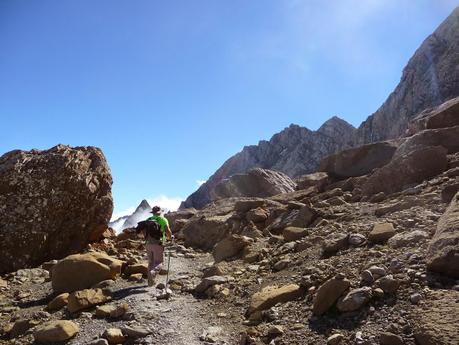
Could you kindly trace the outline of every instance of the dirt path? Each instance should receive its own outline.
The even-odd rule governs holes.
[[[196,299],[191,293],[183,293],[174,291],[171,298],[167,300],[156,300],[160,290],[153,287],[148,287],[145,283],[133,284],[121,280],[119,285],[113,289],[115,301],[126,302],[129,306],[131,320],[125,320],[111,322],[105,319],[96,319],[88,314],[83,314],[76,320],[80,326],[80,333],[68,344],[87,344],[100,336],[106,328],[125,326],[138,326],[149,329],[152,333],[147,337],[128,342],[125,344],[165,344],[184,345],[205,344],[209,342],[201,336],[209,330],[215,334],[210,337],[214,340],[213,344],[237,344],[237,330],[228,319],[216,315],[224,311],[214,306],[212,300]],[[177,278],[190,284],[197,284],[201,275],[201,270],[207,262],[211,262],[211,257],[207,254],[198,254],[192,258],[188,258],[172,249],[172,253],[170,269],[170,277],[172,281]],[[156,283],[165,283],[166,276],[158,276]]]

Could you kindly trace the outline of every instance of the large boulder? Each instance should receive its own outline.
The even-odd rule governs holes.
[[[439,145],[432,147],[425,147],[402,156],[394,158],[390,163],[378,169],[372,174],[368,178],[362,187],[363,195],[373,195],[377,193],[382,192],[389,194],[403,190],[406,187],[423,181],[441,173],[447,168],[447,150]],[[401,171],[403,168],[403,174]]]
[[[448,153],[454,153],[459,151],[459,125],[454,127],[437,129],[431,129],[422,131],[406,139],[400,146],[394,154],[394,158],[402,156],[419,149],[424,147],[433,146],[441,146],[447,149]]]
[[[443,103],[440,105],[434,108],[427,109],[424,111],[413,120],[409,128],[411,133],[419,131],[426,129],[432,129],[459,126],[459,96]]]
[[[343,178],[366,175],[375,169],[384,166],[390,162],[398,146],[397,141],[387,141],[383,142],[379,142],[345,150],[330,156],[322,160],[320,165],[319,170],[328,173],[332,176]]]
[[[428,249],[427,266],[429,270],[445,274],[455,278],[459,278],[459,191],[453,198],[445,213],[441,216],[438,223],[436,232],[432,239]]]
[[[113,258],[103,253],[95,253],[77,254],[71,255],[58,262],[52,269],[52,286],[54,291],[58,293],[67,292],[71,292],[88,288],[104,280],[113,279],[121,273],[122,261]]]
[[[217,243],[213,249],[212,254],[216,263],[229,258],[234,257],[241,253],[243,249],[251,243],[251,240],[247,237],[234,234],[230,236]]]
[[[231,197],[267,197],[283,193],[291,192],[295,190],[296,186],[295,182],[285,174],[281,172],[258,168],[255,168],[244,174],[237,174],[220,182],[211,193],[211,197],[213,200]]]
[[[113,210],[111,191],[112,179],[109,167],[101,150],[95,147],[72,147],[59,145],[48,150],[14,151],[9,152],[0,157],[0,274],[26,267],[36,266],[51,259],[62,258],[69,254],[78,252],[85,248],[95,234],[101,233],[106,230]]]
[[[206,250],[212,249],[214,245],[222,239],[229,233],[230,225],[228,221],[232,214],[226,214],[228,215],[216,216],[197,216],[190,219],[185,225],[182,230],[186,246],[190,246]]]

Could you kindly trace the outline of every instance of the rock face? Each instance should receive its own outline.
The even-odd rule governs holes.
[[[440,146],[425,147],[407,154],[393,159],[390,163],[379,169],[369,176],[368,180],[363,186],[363,193],[366,195],[372,195],[381,192],[389,194],[403,190],[407,186],[421,182],[426,179],[434,176],[446,170],[447,166],[447,153],[446,149]],[[402,166],[403,168],[403,174],[399,173]]]
[[[370,173],[372,170],[383,166],[390,162],[398,146],[397,141],[388,141],[384,142],[379,142],[345,150],[323,159],[318,170],[329,173],[330,175],[342,178],[360,176]]]
[[[384,140],[398,137],[404,133],[410,119],[425,109],[436,106],[459,95],[459,69],[457,69],[457,56],[459,49],[459,8],[456,8],[452,13],[423,43],[417,50],[404,69],[400,83],[380,108],[364,122],[360,126],[356,133],[355,140],[356,144],[360,144]]]
[[[232,176],[228,179],[221,181],[211,192],[211,199],[214,200],[231,197],[265,197],[272,196],[283,193],[294,192],[296,185],[286,174],[276,171],[269,170],[265,169],[257,168],[250,170],[244,174],[237,174]]]
[[[351,146],[350,139],[355,131],[354,127],[343,120],[333,117],[322,125],[316,132],[297,125],[292,125],[274,136],[268,141],[260,141],[257,145],[247,146],[240,152],[230,158],[194,193],[187,198],[180,207],[181,209],[194,207],[200,209],[211,201],[210,192],[224,179],[239,173],[244,173],[253,168],[257,167],[279,171],[284,173],[291,177],[296,177],[313,172],[318,168],[321,159],[340,150]]]
[[[93,147],[73,147],[58,145],[48,150],[12,151],[0,157],[0,274],[26,267],[37,265],[50,259],[59,259],[71,253],[81,251],[89,242],[94,233],[101,233],[106,229],[113,210],[111,191],[112,177],[104,156],[100,149]]]
[[[455,278],[459,278],[459,192],[454,197],[445,213],[441,217],[438,223],[436,232],[429,245],[427,265],[430,270],[448,275]]]

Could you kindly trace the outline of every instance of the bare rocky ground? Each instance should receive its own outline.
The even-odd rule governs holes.
[[[111,287],[113,302],[120,303],[125,302],[129,307],[127,313],[118,319],[99,318],[95,316],[94,308],[71,316],[65,309],[57,312],[47,312],[46,307],[53,297],[51,283],[44,281],[48,274],[40,269],[17,271],[9,280],[7,288],[2,288],[0,295],[1,306],[0,326],[4,328],[19,320],[30,320],[37,323],[50,320],[68,319],[76,322],[80,329],[79,333],[67,344],[89,344],[100,337],[107,328],[127,326],[140,326],[149,331],[149,335],[136,339],[128,339],[124,344],[204,344],[209,340],[218,344],[230,344],[239,332],[233,320],[227,317],[227,311],[212,300],[195,299],[190,292],[182,292],[175,288],[170,299],[157,299],[162,290],[147,286],[145,278],[138,282],[132,282],[125,279],[117,279]],[[184,280],[191,291],[193,286],[199,281],[200,269],[211,260],[211,255],[204,253],[189,253],[185,256],[177,252],[174,246],[171,250],[170,282],[176,286]],[[14,339],[8,339],[11,335],[3,335],[0,344],[33,344],[33,327]],[[166,275],[159,275],[155,283],[165,283]],[[34,274],[38,276],[35,280],[30,276]],[[24,282],[20,282],[22,275]]]

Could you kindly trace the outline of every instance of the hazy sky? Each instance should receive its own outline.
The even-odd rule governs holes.
[[[144,198],[169,206],[190,194],[228,158],[245,146],[266,139],[293,122],[315,130],[331,116],[338,115],[356,126],[378,108],[399,81],[403,67],[419,45],[459,3],[451,0],[210,0],[206,1],[104,0],[0,0],[0,154],[15,149],[48,148],[60,143],[76,146],[91,145],[102,147],[114,177],[113,193],[117,215],[135,206]]]

